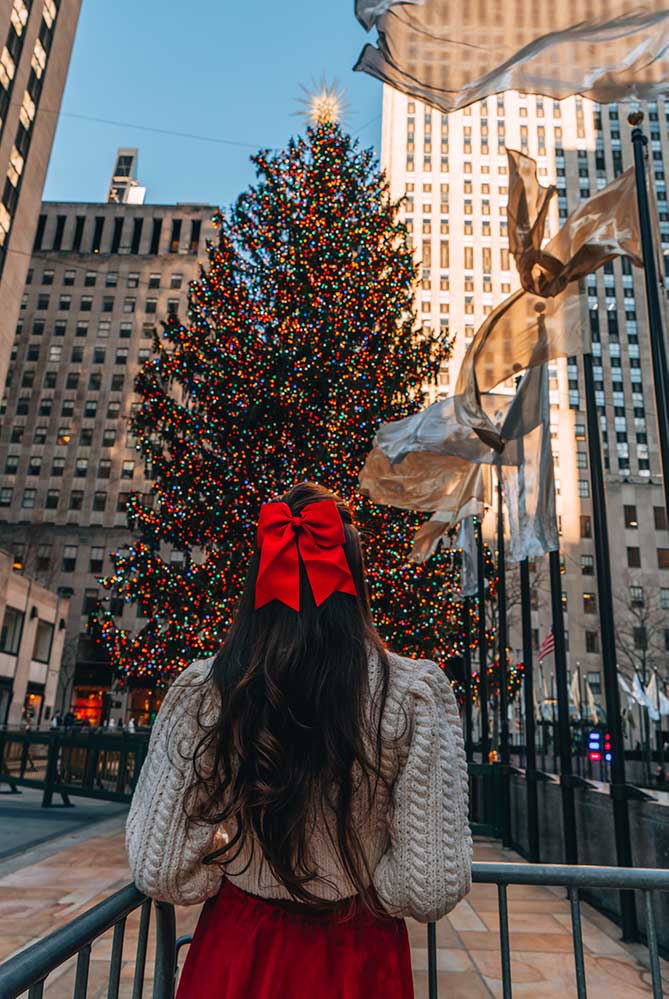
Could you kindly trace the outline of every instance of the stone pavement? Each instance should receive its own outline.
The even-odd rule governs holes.
[[[62,837],[0,864],[0,960],[66,923],[129,881],[123,846],[121,815],[67,837]],[[513,996],[568,999],[576,995],[568,904],[562,890],[519,886],[509,888],[509,907]],[[498,935],[497,891],[494,885],[475,885],[469,897],[437,926],[439,994],[444,999],[480,999],[502,996]],[[583,904],[583,926],[588,994],[596,999],[630,999],[652,995],[644,948],[620,944],[618,928],[588,906]],[[93,947],[88,999],[106,997],[106,978],[111,949],[111,933]],[[417,999],[427,998],[427,956],[425,927],[410,921],[409,930],[412,946]],[[130,999],[138,919],[130,917],[126,930],[120,999]],[[65,999],[72,996],[74,968],[73,962],[47,980],[45,999]],[[479,841],[476,847],[476,859],[516,861],[520,858],[491,841]],[[177,911],[177,933],[193,932],[198,910],[182,908]],[[153,948],[149,948],[147,973],[153,964]]]

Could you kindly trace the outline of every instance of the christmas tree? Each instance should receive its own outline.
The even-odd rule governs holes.
[[[216,652],[230,622],[250,552],[260,505],[301,479],[315,480],[338,492],[353,505],[364,542],[375,621],[387,644],[397,652],[444,661],[462,649],[461,605],[453,601],[457,578],[448,550],[421,566],[407,563],[412,541],[423,515],[375,506],[357,493],[357,478],[379,423],[404,417],[424,404],[425,386],[434,380],[448,347],[417,323],[413,305],[417,276],[409,235],[371,151],[363,149],[334,122],[327,120],[314,125],[282,151],[254,156],[258,180],[227,213],[216,217],[220,239],[209,247],[208,267],[190,287],[188,321],[170,317],[151,357],[138,376],[135,388],[141,400],[131,426],[153,482],[151,499],[134,494],[128,501],[128,521],[138,540],[114,556],[114,574],[102,582],[108,590],[139,606],[147,622],[135,635],[119,627],[102,606],[97,627],[114,669],[122,676],[169,678],[191,662]]]

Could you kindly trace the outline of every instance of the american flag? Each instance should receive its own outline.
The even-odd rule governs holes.
[[[552,626],[547,633],[540,646],[538,656],[539,663],[540,662],[554,651],[555,647],[555,643]]]

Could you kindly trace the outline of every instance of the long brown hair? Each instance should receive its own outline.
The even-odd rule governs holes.
[[[317,484],[301,483],[281,497],[295,515],[315,500],[334,499],[346,531],[344,548],[358,597],[336,592],[317,608],[302,564],[300,568],[300,613],[275,600],[257,610],[253,607],[260,552],[252,555],[236,617],[214,662],[211,677],[218,694],[215,722],[208,724],[195,753],[195,779],[186,798],[189,817],[213,824],[226,824],[229,841],[205,860],[227,866],[245,849],[259,849],[271,873],[294,900],[322,909],[331,906],[311,890],[317,882],[326,883],[315,868],[307,847],[316,804],[335,818],[333,840],[344,873],[368,907],[377,911],[363,844],[351,818],[353,794],[364,787],[371,800],[381,776],[381,721],[388,688],[388,658],[371,618],[360,539],[349,510],[341,499]],[[378,655],[382,681],[370,692],[369,654]]]

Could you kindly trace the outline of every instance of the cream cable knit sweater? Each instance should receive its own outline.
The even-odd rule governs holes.
[[[461,726],[455,697],[443,672],[431,662],[410,660],[391,654],[389,690],[382,722],[383,741],[388,743],[381,766],[391,785],[391,794],[378,790],[371,810],[361,799],[352,803],[378,896],[389,913],[431,922],[451,910],[470,888],[472,842],[467,818],[468,788]],[[199,740],[198,706],[205,717],[215,706],[215,693],[208,675],[213,659],[193,664],[171,685],[154,725],[148,753],[133,798],[127,824],[126,845],[135,884],[148,895],[179,904],[195,904],[219,892],[221,869],[201,864],[202,857],[213,848],[214,828],[204,825],[188,826],[182,808],[184,790],[192,776],[192,753]],[[314,863],[333,886],[315,884],[313,891],[326,898],[343,898],[353,893],[326,832],[325,817],[313,833],[310,848]],[[248,853],[226,869],[226,876],[242,890],[267,898],[287,898],[287,892],[272,876],[255,851],[253,863],[244,871]],[[374,656],[370,661],[370,686],[373,691],[381,675]]]

